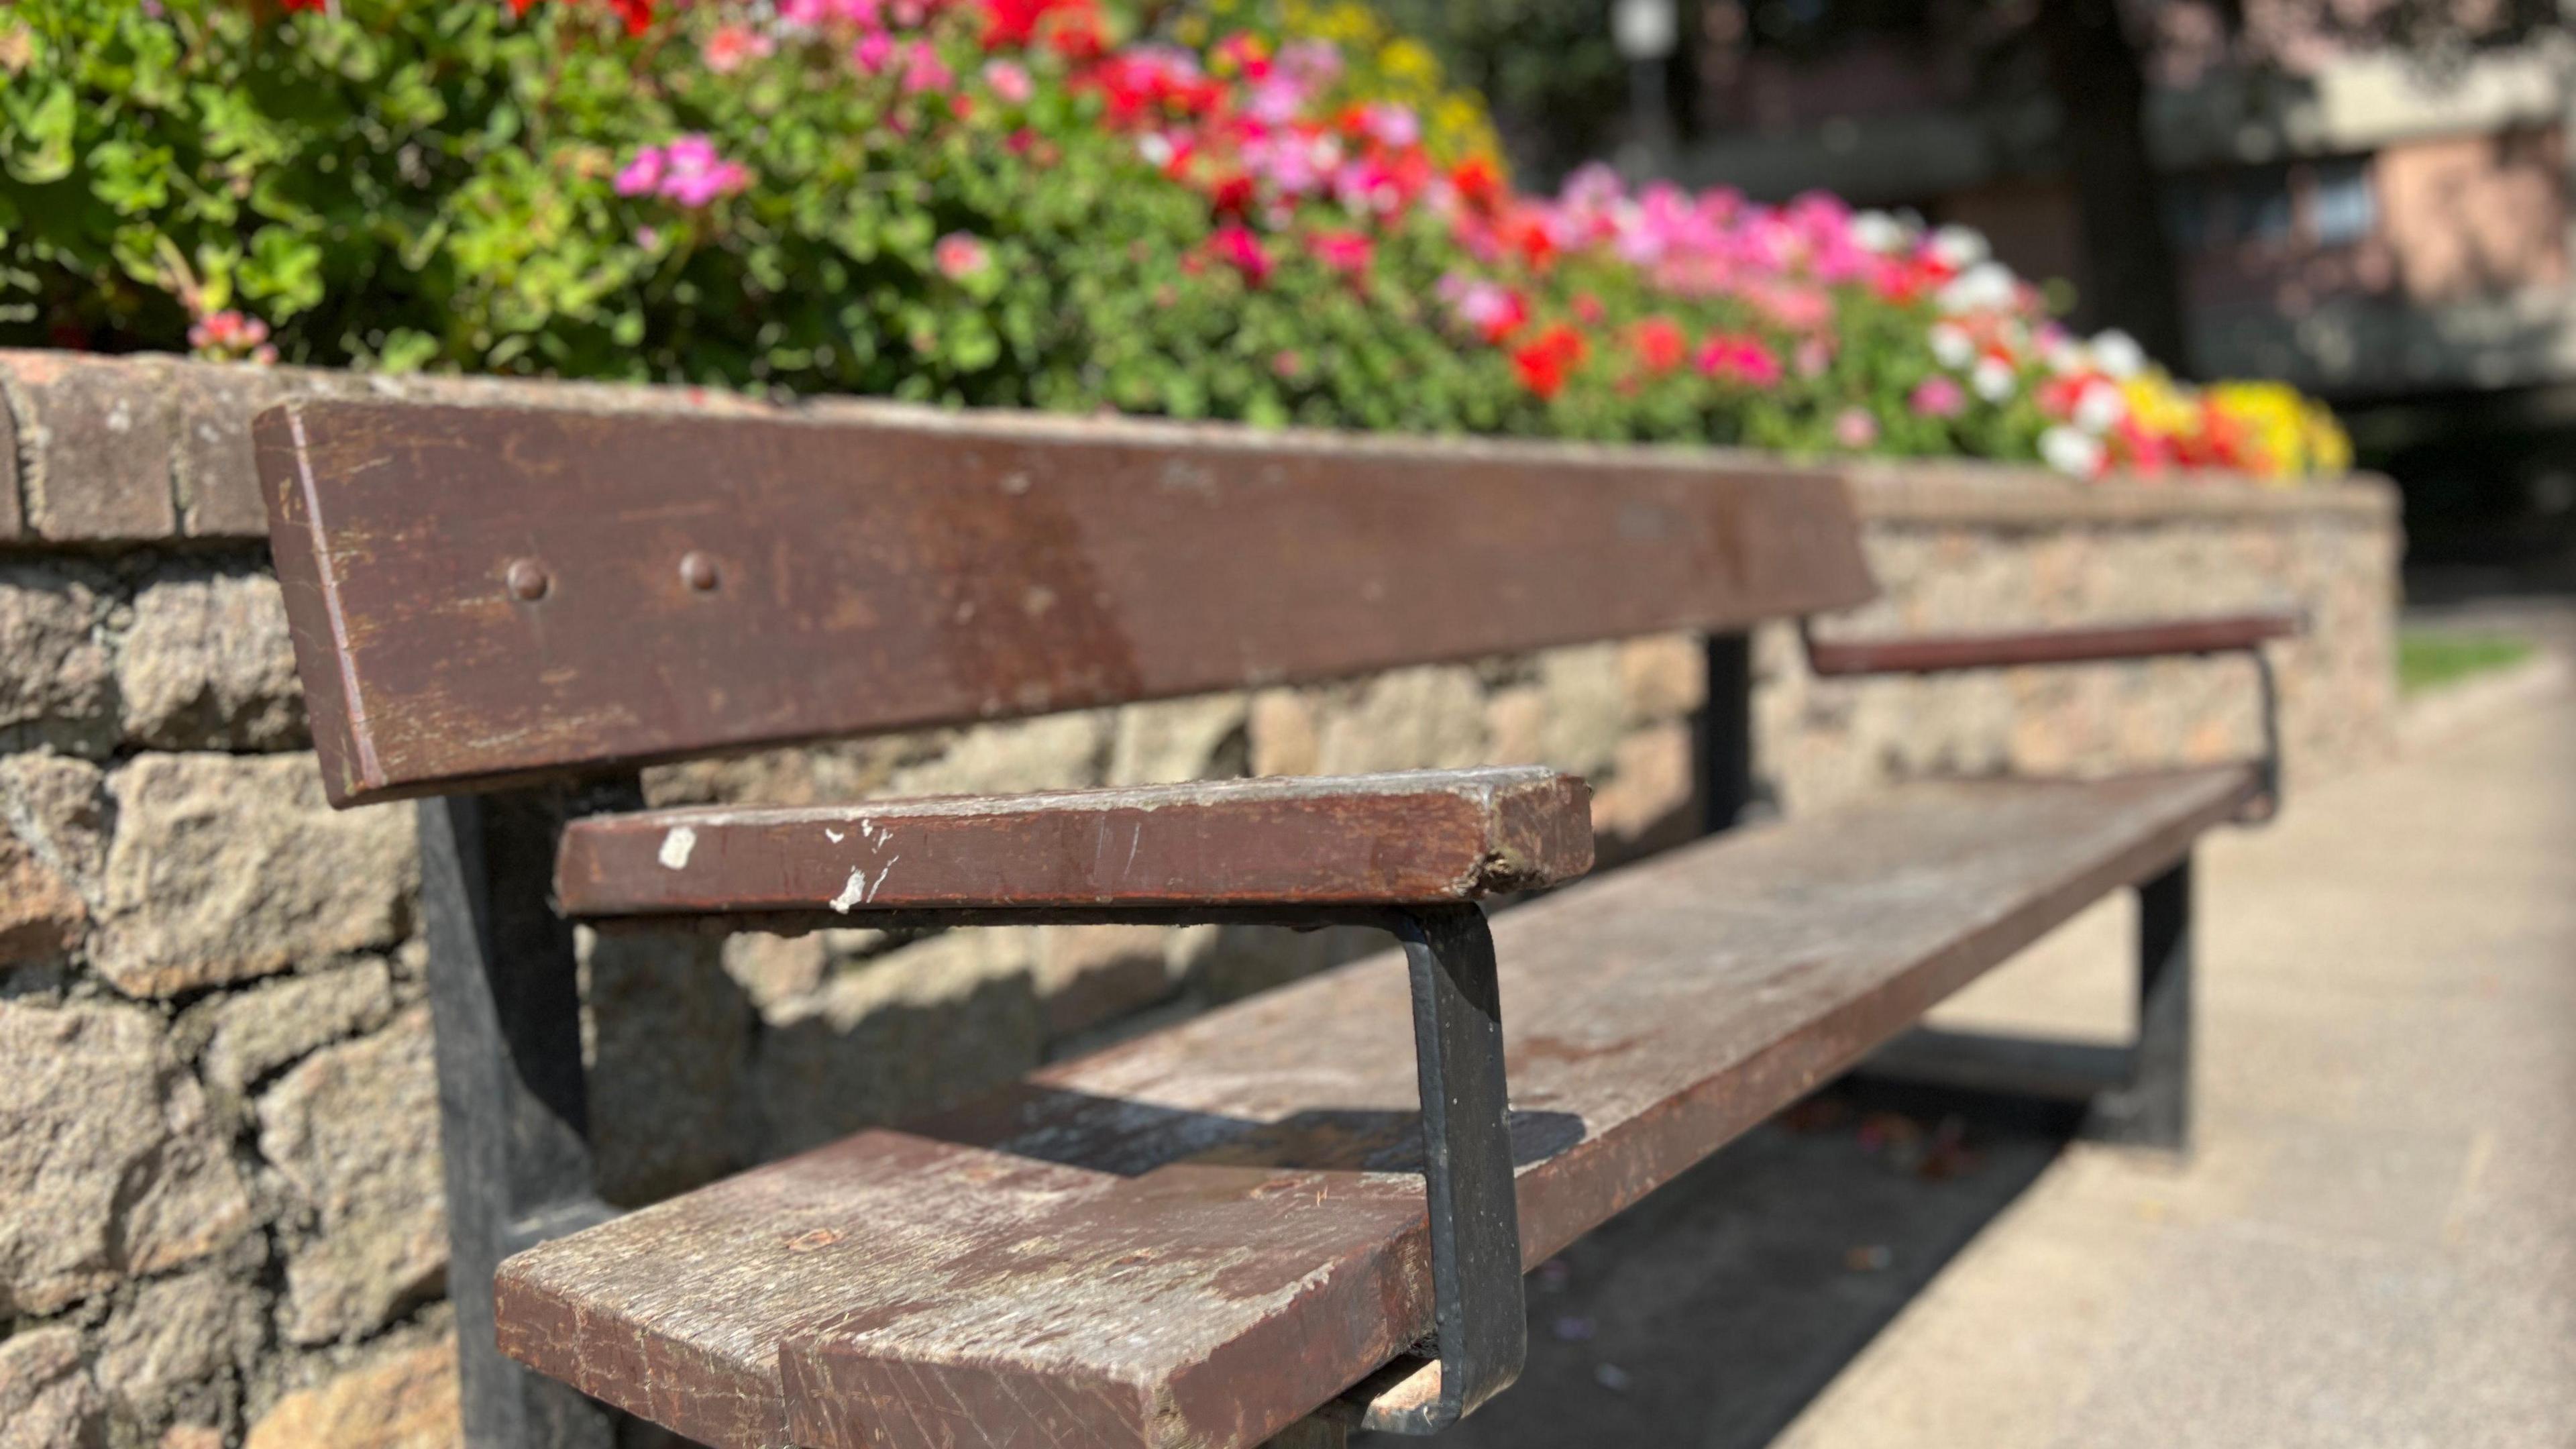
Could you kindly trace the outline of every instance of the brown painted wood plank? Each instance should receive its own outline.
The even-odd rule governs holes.
[[[277,556],[328,789],[337,803],[484,786],[524,774],[1308,679],[1670,629],[1721,628],[1864,601],[1872,592],[1843,485],[1833,474],[1677,450],[1415,442],[887,408],[825,420],[619,414],[305,400],[265,412],[254,430]]]
[[[584,917],[741,912],[862,914],[905,909],[1041,907],[1315,905],[1455,901],[1558,884],[1584,874],[1593,859],[1588,787],[1580,779],[1535,766],[1321,778],[1276,778],[1005,796],[883,801],[820,808],[659,810],[582,819],[565,830],[557,862],[555,897],[565,914]]]
[[[1380,956],[1031,1077],[1010,1091],[938,1119],[861,1134],[535,1249],[504,1264],[498,1287],[505,1350],[596,1395],[716,1446],[1234,1446],[1257,1442],[1386,1362],[1426,1326],[1429,1291],[1405,974],[1399,960]],[[2160,872],[2253,793],[2252,773],[2233,767],[2093,783],[1925,784],[1847,809],[1682,850],[1503,913],[1495,920],[1511,1075],[1524,1262],[1540,1260],[1911,1025],[1928,1007],[2108,891]]]
[[[1881,673],[1924,673],[2031,665],[2123,660],[2244,650],[2301,632],[2300,616],[2286,612],[2223,616],[2148,624],[2085,627],[2018,633],[1863,640],[1807,639],[1810,670],[1823,676]]]

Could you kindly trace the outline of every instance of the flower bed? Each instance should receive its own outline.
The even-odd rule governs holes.
[[[1089,0],[716,0],[659,9],[649,0],[35,0],[0,17],[0,340],[384,367],[637,378],[1356,428],[1749,444],[1794,452],[2041,459],[2078,476],[2214,469],[2280,479],[2341,472],[2348,450],[2322,409],[2272,385],[2178,386],[2117,335],[2079,339],[2051,322],[2045,294],[1988,258],[1982,239],[1808,197],[1781,208],[1581,172],[1553,199],[1512,192],[1473,104],[1443,91],[1429,57],[1352,7],[1230,0],[1148,25]]]

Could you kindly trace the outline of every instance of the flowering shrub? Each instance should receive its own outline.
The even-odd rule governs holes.
[[[2345,466],[2342,438],[2320,410],[2282,388],[2182,388],[2119,336],[2070,337],[1969,232],[1924,229],[1815,195],[1780,208],[1580,172],[1552,199],[1514,193],[1475,105],[1443,90],[1430,56],[1354,7],[1301,0],[1220,0],[1150,28],[1093,0],[712,0],[661,9],[644,0],[28,0],[0,16],[0,331],[7,339],[370,366],[643,378],[1343,427],[1744,443],[1793,451],[2038,458],[2075,475],[2220,467],[2286,478]]]

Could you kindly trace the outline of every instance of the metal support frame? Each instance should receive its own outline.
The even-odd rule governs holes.
[[[606,1449],[611,1414],[571,1389],[508,1360],[497,1350],[492,1280],[501,1259],[617,1214],[595,1195],[588,1141],[573,926],[555,912],[548,891],[557,840],[566,821],[596,810],[633,809],[639,792],[631,781],[589,792],[533,791],[424,800],[418,815],[442,1131],[465,1441],[475,1449]],[[1435,1329],[1416,1350],[1437,1362],[1403,1378],[1406,1390],[1370,1403],[1333,1405],[1304,1431],[1328,1436],[1344,1418],[1384,1431],[1425,1435],[1450,1425],[1517,1379],[1526,1353],[1526,1324],[1495,953],[1484,913],[1474,903],[1341,909],[1271,908],[909,912],[884,914],[886,926],[1038,924],[1066,920],[1172,923],[1210,919],[1293,927],[1359,923],[1388,931],[1402,944],[1408,967],[1422,1117]]]
[[[2128,1045],[2108,1045],[1920,1028],[1886,1045],[1858,1070],[1867,1077],[1946,1088],[2032,1097],[2086,1106],[2079,1135],[2102,1142],[2180,1152],[2189,1148],[2192,1041],[2192,866],[2189,854],[2137,887],[2138,1018],[2135,1037]]]
[[[556,914],[548,897],[557,833],[581,806],[603,807],[638,794],[630,787],[577,801],[561,790],[424,799],[417,815],[450,1250],[449,1291],[455,1306],[463,1434],[472,1449],[606,1449],[612,1439],[609,1413],[572,1389],[511,1362],[496,1347],[493,1272],[510,1253],[614,1215],[594,1194],[589,1150],[573,927]]]

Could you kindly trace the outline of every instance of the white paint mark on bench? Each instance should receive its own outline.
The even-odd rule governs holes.
[[[696,832],[689,826],[677,826],[667,832],[658,851],[658,861],[664,868],[676,871],[686,867],[696,843]]]
[[[835,913],[846,915],[856,906],[864,902],[868,897],[867,874],[865,867],[853,867],[840,894],[828,903]]]
[[[852,867],[840,894],[827,904],[837,913],[847,914],[856,907],[871,902],[881,890],[899,856],[886,856],[877,866],[872,880],[866,863]],[[862,819],[857,822],[859,838],[872,854],[882,855],[892,838],[892,830],[875,826],[871,820]],[[826,833],[836,842],[845,837],[827,829]]]

